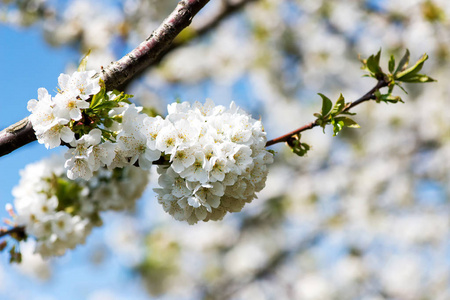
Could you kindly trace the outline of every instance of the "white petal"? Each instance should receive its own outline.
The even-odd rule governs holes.
[[[200,207],[201,205],[200,200],[195,197],[189,197],[188,200],[188,204],[193,207],[196,208]]]
[[[61,134],[61,138],[64,142],[69,143],[73,141],[74,139],[74,134],[69,127],[64,126],[61,130],[60,132]]]
[[[204,220],[206,218],[207,214],[207,212],[205,208],[202,207],[200,208],[195,209],[195,215],[198,219],[199,220]]]

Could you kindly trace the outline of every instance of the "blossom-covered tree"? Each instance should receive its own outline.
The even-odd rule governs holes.
[[[422,72],[429,53],[433,77],[445,78],[448,40],[440,36],[449,31],[446,19],[450,6],[443,1],[421,1],[406,3],[399,1],[317,1],[227,0],[219,2],[198,0],[168,1],[125,0],[117,4],[73,0],[60,7],[46,1],[12,1],[3,7],[5,22],[22,26],[38,24],[50,45],[74,45],[83,57],[77,71],[71,70],[55,79],[55,93],[39,87],[36,99],[25,101],[31,116],[0,132],[0,154],[5,155],[36,140],[46,148],[64,147],[64,157],[50,157],[26,167],[13,193],[14,205],[6,204],[10,217],[2,233],[2,249],[25,269],[30,258],[59,256],[85,242],[94,227],[109,226],[102,221],[105,210],[134,211],[138,198],[153,210],[143,220],[116,229],[108,241],[112,251],[129,258],[127,267],[140,276],[151,296],[215,299],[280,299],[419,299],[448,297],[448,270],[445,266],[448,235],[448,118],[445,107],[447,95],[445,84],[418,85],[433,80]],[[213,100],[191,99],[190,93],[199,87]],[[34,241],[34,254],[25,253],[26,242]],[[123,57],[116,45],[133,50]],[[147,184],[155,189],[143,194]],[[164,211],[180,222],[164,217]],[[168,104],[165,114],[160,103]]]

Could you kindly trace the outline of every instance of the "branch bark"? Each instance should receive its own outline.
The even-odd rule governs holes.
[[[17,234],[21,237],[23,237],[25,234],[25,227],[21,226],[17,226],[9,229],[8,230],[0,231],[0,238],[9,235],[13,235]]]
[[[210,0],[183,0],[178,3],[176,8],[150,36],[136,48],[119,60],[106,67],[98,74],[105,82],[107,90],[112,90],[120,86],[133,77],[159,60],[160,56],[165,50],[169,48],[175,37],[185,28],[190,25],[193,18]],[[17,123],[8,127],[0,132],[0,156],[3,156],[37,139],[29,121],[25,118]]]
[[[8,127],[0,132],[0,157],[10,153],[15,150],[33,141],[37,140],[36,136],[32,127],[31,122],[28,121],[28,118],[24,118],[24,119]]]

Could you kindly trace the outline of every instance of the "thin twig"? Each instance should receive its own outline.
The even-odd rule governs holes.
[[[344,110],[344,112],[347,112],[354,107],[364,102],[371,100],[376,99],[375,92],[384,87],[389,85],[390,81],[385,78],[378,80],[377,84],[369,91],[364,95],[358,99],[352,102],[350,102]],[[289,141],[293,136],[304,131],[309,130],[320,125],[315,121],[314,121],[286,134],[271,140],[267,141],[266,146],[267,147],[278,143],[285,142]]]

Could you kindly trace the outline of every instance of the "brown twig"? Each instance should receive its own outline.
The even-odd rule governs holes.
[[[28,118],[24,118],[24,119],[8,127],[0,132],[0,157],[10,153],[15,150],[33,141],[37,140],[36,136],[32,127],[31,122],[28,121]]]
[[[25,227],[21,226],[16,226],[18,227],[13,227],[9,229],[4,231],[0,231],[0,238],[5,236],[8,235],[12,235],[17,234],[21,236],[24,236],[25,234]]]
[[[366,101],[376,99],[375,92],[384,87],[388,86],[390,82],[388,79],[384,78],[378,80],[377,84],[369,91],[364,95],[358,99],[354,101],[349,103],[344,110],[344,112],[347,112],[354,107]],[[289,141],[295,135],[304,131],[309,130],[320,125],[315,121],[312,122],[297,129],[284,135],[268,141],[267,140],[266,147],[279,143]]]

